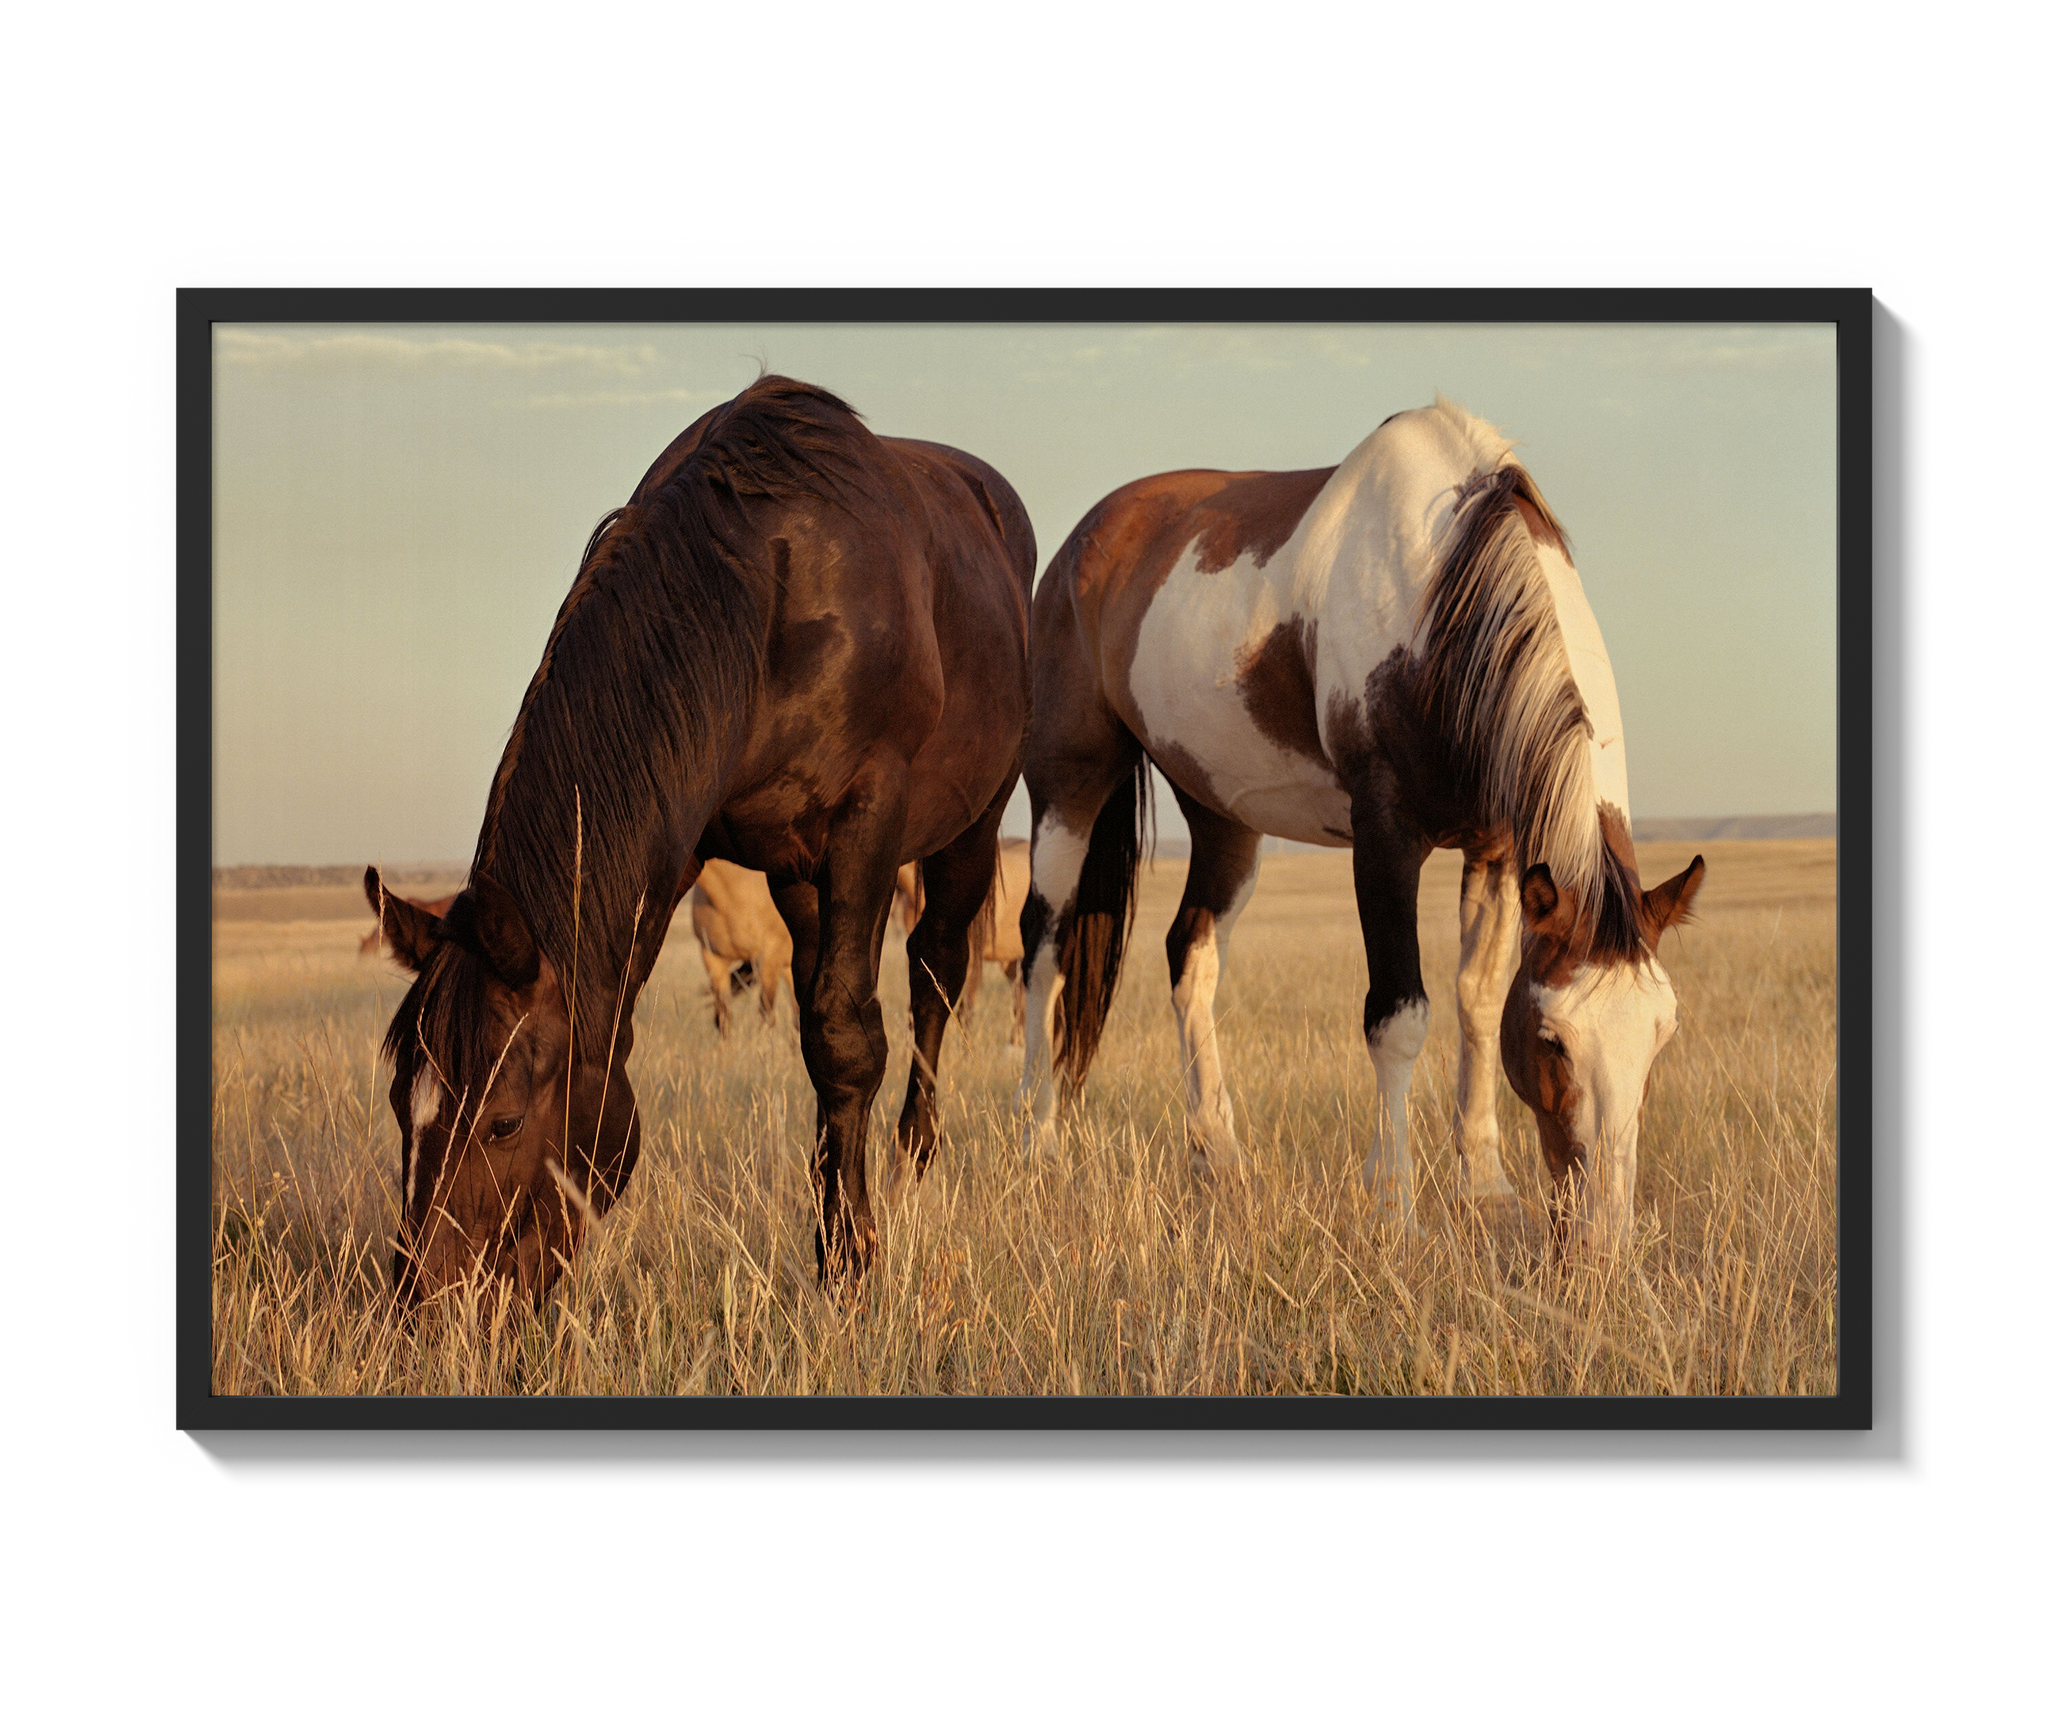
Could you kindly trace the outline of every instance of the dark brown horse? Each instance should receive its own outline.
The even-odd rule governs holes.
[[[898,1167],[920,1174],[936,1145],[935,1071],[946,1021],[966,971],[970,923],[990,891],[1002,810],[1017,778],[1027,709],[1026,612],[1036,547],[1025,511],[1006,481],[977,458],[933,444],[873,436],[843,402],[820,389],[769,375],[683,432],[593,535],[518,713],[490,792],[468,885],[441,920],[366,883],[394,953],[418,974],[385,1039],[402,1142],[403,1214],[395,1280],[403,1299],[434,1291],[481,1269],[543,1293],[632,1176],[642,1121],[626,1072],[636,1003],[678,903],[711,857],[765,872],[792,937],[803,1056],[818,1097],[814,1178],[819,1272],[832,1281],[858,1275],[875,1245],[865,1171],[868,1117],[887,1059],[876,973],[898,865],[921,858],[927,903],[911,945],[913,1068],[897,1129]]]

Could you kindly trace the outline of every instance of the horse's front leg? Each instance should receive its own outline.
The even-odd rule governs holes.
[[[1369,984],[1362,1021],[1378,1089],[1373,1143],[1363,1173],[1376,1220],[1413,1230],[1414,1180],[1408,1137],[1408,1098],[1414,1065],[1426,1043],[1429,1004],[1422,980],[1417,924],[1417,901],[1421,869],[1430,849],[1399,814],[1388,771],[1375,768],[1353,787],[1353,863],[1355,891],[1368,959]]]
[[[976,823],[942,851],[923,860],[925,910],[907,941],[914,1051],[898,1126],[894,1180],[905,1183],[924,1174],[937,1145],[938,1065],[947,1023],[956,1011],[965,1017],[963,994],[970,996],[982,956],[973,945],[973,927],[991,888],[999,852],[1000,822],[1011,784],[1007,784]]]
[[[1474,1205],[1513,1200],[1514,1192],[1502,1165],[1496,1104],[1502,1014],[1520,956],[1520,910],[1512,854],[1466,856],[1461,885],[1461,952],[1457,987],[1461,1038],[1456,1121],[1461,1198]]]
[[[793,923],[803,1058],[818,1098],[812,1177],[819,1218],[815,1249],[820,1279],[828,1284],[854,1285],[875,1253],[875,1227],[865,1179],[868,1120],[886,1068],[887,1043],[876,985],[879,948],[892,894],[903,816],[901,792],[883,789],[863,795],[862,803],[836,822],[815,881],[816,932]],[[807,933],[814,934],[815,958],[804,973]]]
[[[1226,960],[1231,929],[1256,888],[1261,839],[1257,831],[1212,812],[1177,787],[1175,792],[1191,830],[1191,855],[1182,901],[1166,936],[1169,976],[1178,1029],[1186,1094],[1190,1168],[1198,1178],[1242,1168],[1243,1153],[1234,1129],[1234,1113],[1216,1040],[1215,998]]]

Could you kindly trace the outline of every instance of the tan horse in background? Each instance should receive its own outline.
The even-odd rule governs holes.
[[[691,892],[691,920],[710,984],[717,1028],[722,1035],[727,1030],[733,992],[751,980],[758,983],[760,1012],[763,1020],[772,1020],[780,987],[788,980],[793,956],[793,940],[775,905],[766,875],[720,859],[707,860]]]
[[[981,983],[984,962],[998,963],[1013,987],[1011,1043],[1021,1042],[1024,1035],[1024,991],[1021,980],[1024,951],[1020,920],[1030,881],[1030,842],[1021,838],[1005,838],[1001,844],[999,861],[989,896],[975,922],[970,937],[970,957],[963,995],[956,1011],[961,1020],[971,1017]],[[898,869],[894,913],[906,936],[914,929],[922,908],[922,884],[915,863]]]

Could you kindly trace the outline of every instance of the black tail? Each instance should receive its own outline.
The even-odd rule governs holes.
[[[1115,991],[1136,905],[1138,867],[1151,846],[1152,820],[1150,761],[1140,752],[1129,776],[1115,788],[1094,821],[1072,911],[1058,928],[1059,963],[1064,983],[1059,997],[1059,1062],[1073,1091],[1080,1090],[1096,1052]]]

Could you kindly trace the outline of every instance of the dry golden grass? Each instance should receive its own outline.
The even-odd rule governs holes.
[[[921,1192],[878,1199],[883,1255],[856,1310],[841,1308],[814,1286],[806,1157],[812,1105],[788,1016],[768,1027],[742,1009],[732,1043],[719,1044],[685,914],[640,1005],[632,1073],[647,1124],[633,1188],[540,1315],[489,1296],[459,1314],[397,1324],[385,1303],[399,1149],[374,1048],[402,990],[397,972],[356,958],[361,915],[287,922],[216,906],[213,1375],[218,1393],[1832,1393],[1836,1378],[1834,845],[1819,841],[1711,844],[1701,921],[1665,942],[1683,1026],[1651,1074],[1633,1249],[1610,1269],[1560,1273],[1549,1260],[1533,1124],[1502,1086],[1505,1149],[1525,1210],[1484,1228],[1451,1206],[1456,856],[1438,856],[1424,879],[1422,944],[1435,1012],[1413,1099],[1422,1234],[1393,1243],[1372,1232],[1357,1174],[1371,1130],[1373,1079],[1358,1025],[1367,974],[1342,853],[1270,856],[1218,997],[1223,1051],[1254,1172],[1241,1184],[1204,1189],[1187,1172],[1175,1035],[1160,946],[1182,867],[1164,860],[1145,879],[1133,960],[1062,1165],[1033,1174],[1019,1164],[1011,1105],[1020,1064],[999,979],[973,1022],[949,1034],[944,1063],[946,1144]],[[883,970],[892,1053],[875,1135],[886,1146],[904,1084],[906,979],[894,937]],[[1646,844],[1645,875],[1674,871],[1693,848]]]

